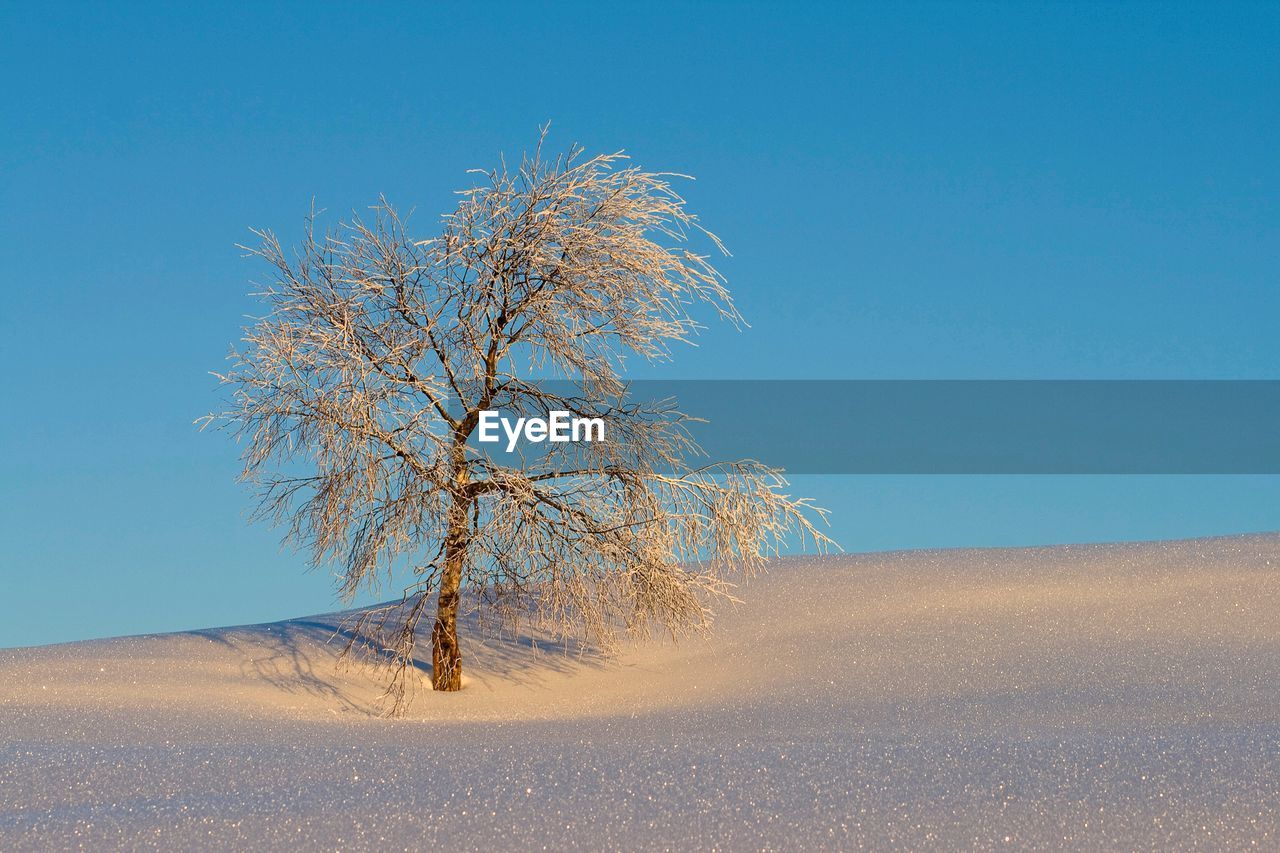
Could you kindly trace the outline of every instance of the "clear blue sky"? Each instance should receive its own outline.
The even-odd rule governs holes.
[[[642,165],[696,174],[690,202],[735,252],[725,266],[751,330],[713,330],[670,369],[679,377],[1020,378],[1277,378],[1280,247],[1280,6],[1273,4],[956,4],[388,4],[384,5],[0,4],[0,233],[4,233],[0,447],[0,647],[287,617],[333,608],[330,578],[279,547],[276,532],[244,523],[248,497],[233,481],[237,449],[222,435],[196,433],[190,421],[216,404],[211,379],[251,304],[244,295],[257,269],[233,248],[252,225],[295,236],[310,201],[342,213],[386,193],[429,226],[473,168],[520,150],[550,118],[554,144],[629,150]],[[1275,478],[806,477],[798,487],[833,509],[836,534],[848,550],[1172,537],[1280,528],[1280,485]]]

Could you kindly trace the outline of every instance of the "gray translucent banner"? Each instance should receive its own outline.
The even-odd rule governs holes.
[[[1155,381],[887,380],[767,380],[711,381],[677,380],[632,382],[628,398],[638,402],[670,399],[681,412],[707,421],[689,427],[711,461],[750,458],[800,474],[1280,474],[1280,381],[1224,380]],[[572,386],[553,381],[543,385],[561,393]]]

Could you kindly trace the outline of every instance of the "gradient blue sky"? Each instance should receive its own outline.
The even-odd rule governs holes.
[[[197,434],[190,421],[216,404],[211,379],[248,310],[248,280],[260,271],[233,248],[256,225],[295,237],[310,201],[342,213],[386,193],[428,228],[474,168],[531,143],[541,122],[553,120],[552,144],[629,150],[641,165],[697,174],[686,195],[735,253],[725,266],[751,330],[713,329],[665,374],[691,378],[1276,378],[1280,206],[1280,6],[1237,4],[537,4],[60,5],[0,4],[0,232],[4,233],[0,447],[0,646],[265,620],[334,608],[329,576],[280,546],[274,530],[246,525],[247,494],[233,482],[237,450],[222,434]],[[1173,537],[1280,528],[1280,483],[1269,477],[802,477],[797,487],[832,509],[835,533],[848,550]]]

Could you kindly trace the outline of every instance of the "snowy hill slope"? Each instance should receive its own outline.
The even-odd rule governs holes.
[[[1280,845],[1280,534],[1169,542],[990,550],[925,551],[784,560],[738,589],[742,605],[721,609],[711,638],[636,646],[611,661],[529,648],[531,637],[466,641],[467,690],[448,696],[421,690],[408,719],[389,721],[373,716],[381,685],[360,669],[336,669],[335,618],[0,651],[0,848],[258,846],[525,848],[850,848],[860,843],[929,846],[1117,847],[1151,849]]]

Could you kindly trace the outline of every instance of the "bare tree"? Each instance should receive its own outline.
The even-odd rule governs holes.
[[[535,619],[560,639],[580,638],[608,650],[625,634],[706,629],[711,598],[728,596],[727,571],[757,571],[790,535],[823,547],[829,541],[814,525],[824,512],[784,493],[781,472],[750,460],[691,467],[699,451],[674,404],[629,401],[623,375],[627,355],[659,361],[698,331],[692,312],[700,305],[735,325],[741,322],[722,277],[707,257],[686,249],[691,236],[724,248],[688,211],[666,175],[629,166],[622,152],[586,158],[578,146],[553,160],[543,156],[541,143],[518,167],[483,172],[431,240],[413,239],[395,209],[382,198],[371,214],[319,234],[311,215],[300,249],[288,255],[271,231],[254,231],[262,242],[247,251],[270,262],[275,279],[258,294],[269,310],[248,328],[222,381],[232,389],[228,410],[204,419],[229,425],[245,443],[242,478],[257,486],[260,515],[287,526],[287,538],[307,548],[315,565],[337,562],[345,599],[409,566],[417,575],[400,602],[366,612],[354,627],[354,642],[373,645],[391,666],[389,696],[397,713],[408,700],[420,621],[430,616],[434,689],[459,690],[462,668],[456,628],[461,599],[504,620]],[[529,415],[561,410],[603,418],[608,428],[601,442],[547,445],[537,457],[505,465],[470,442],[486,409]]]

